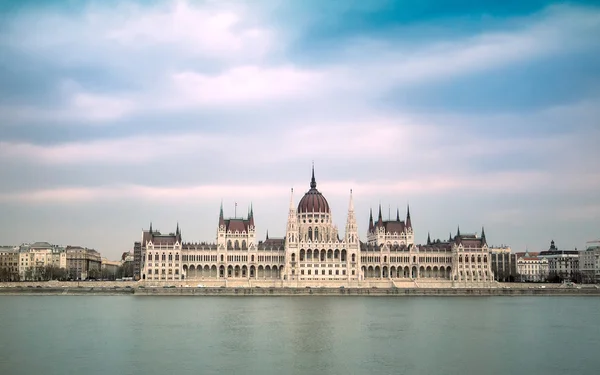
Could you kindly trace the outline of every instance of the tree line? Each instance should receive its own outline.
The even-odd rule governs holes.
[[[63,281],[76,280],[77,276],[75,270],[50,265],[40,267],[28,267],[22,275],[5,267],[0,268],[0,282],[21,281],[52,281],[50,280]],[[87,273],[87,279],[98,280],[113,280],[120,279],[124,277],[133,277],[133,266],[132,262],[128,262],[118,267],[114,272],[106,268],[102,269],[91,268]]]

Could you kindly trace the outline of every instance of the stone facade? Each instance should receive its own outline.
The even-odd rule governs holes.
[[[589,283],[600,283],[600,241],[590,241],[586,250],[579,252],[579,263],[581,275],[583,281]]]
[[[549,275],[549,262],[547,257],[540,257],[538,253],[531,253],[527,251],[524,253],[517,253],[517,268],[519,276],[518,281],[525,282],[539,282],[546,281]]]
[[[19,247],[11,246],[0,246],[0,281],[15,281],[19,280],[19,259],[20,261]]]
[[[404,220],[400,220],[399,210],[395,220],[383,220],[380,206],[377,222],[370,216],[366,242],[361,243],[351,190],[344,234],[340,234],[333,222],[332,212],[326,199],[317,188],[313,170],[310,187],[296,206],[291,193],[285,238],[269,238],[268,231],[265,241],[257,241],[253,210],[251,206],[246,217],[224,218],[221,205],[215,243],[183,243],[179,224],[174,233],[164,234],[151,228],[142,232],[142,241],[133,246],[140,251],[140,279],[151,281],[172,281],[191,280],[207,282],[217,280],[241,281],[248,280],[266,280],[279,281],[286,285],[346,284],[360,282],[374,282],[398,279],[412,280],[421,279],[477,283],[494,281],[489,252],[484,231],[478,236],[474,234],[461,234],[460,230],[446,241],[428,239],[426,245],[415,245],[409,207]]]
[[[511,248],[506,246],[499,247],[491,247],[490,250],[492,272],[496,281],[505,282],[513,282],[518,279],[517,262],[517,257],[515,253],[512,253]]]
[[[100,254],[96,250],[75,246],[67,246],[66,251],[66,265],[70,278],[77,280],[84,280],[90,277],[99,277],[100,275],[102,261]]]
[[[562,280],[572,280],[579,277],[579,252],[576,250],[559,250],[555,245],[555,243],[552,239],[550,247],[547,251],[540,252],[539,256],[548,260],[548,274],[550,279],[558,278]]]

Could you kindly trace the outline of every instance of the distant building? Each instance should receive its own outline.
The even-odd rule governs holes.
[[[61,246],[51,244],[47,242],[36,242],[32,244],[24,244],[19,247],[19,275],[21,280],[34,280],[47,279],[49,275],[45,275],[46,271],[51,268],[60,269],[66,268],[66,257],[65,248]]]
[[[587,249],[579,252],[579,264],[581,273],[582,281],[586,283],[600,283],[600,240],[596,241],[591,241],[587,243]]]
[[[517,266],[519,277],[519,281],[534,282],[547,281],[549,274],[549,262],[548,258],[539,256],[539,253],[525,251],[524,253],[517,253]]]
[[[115,279],[119,268],[121,265],[121,261],[111,261],[106,258],[102,258],[101,263],[101,270],[102,278],[105,279]]]
[[[548,277],[550,281],[563,281],[570,280],[574,281],[580,278],[579,267],[579,251],[575,250],[559,250],[555,245],[555,243],[552,239],[550,247],[547,251],[543,251],[539,253],[539,257],[547,259],[548,263]]]
[[[67,266],[70,277],[76,280],[84,280],[90,277],[99,277],[100,275],[102,261],[101,258],[100,253],[95,250],[76,246],[67,246],[66,250]]]
[[[19,246],[0,246],[0,281],[17,281],[20,279],[19,272]]]
[[[491,268],[496,281],[505,282],[512,282],[517,281],[518,276],[517,267],[517,257],[515,253],[512,253],[511,248],[507,246],[503,246],[499,247],[491,247],[489,248],[491,260]]]
[[[142,269],[142,243],[140,242],[135,242],[134,245],[132,261],[133,261],[133,277],[136,281],[141,279]],[[125,262],[127,261],[124,257],[123,260]]]

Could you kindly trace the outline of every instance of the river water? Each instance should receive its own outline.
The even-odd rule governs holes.
[[[600,372],[600,297],[345,297],[323,296],[281,297],[13,296],[0,296],[0,374],[145,374],[462,374],[591,374]]]

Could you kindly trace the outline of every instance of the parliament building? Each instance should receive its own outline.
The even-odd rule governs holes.
[[[331,285],[358,285],[367,281],[405,281],[432,280],[466,282],[489,282],[493,280],[490,257],[483,228],[480,235],[456,233],[445,241],[427,239],[427,244],[415,245],[409,207],[402,221],[397,210],[395,219],[383,220],[380,206],[377,219],[370,213],[366,242],[361,242],[351,190],[349,200],[345,231],[341,235],[333,222],[331,209],[326,199],[317,188],[313,167],[310,188],[295,206],[292,189],[285,238],[270,238],[267,231],[266,240],[257,242],[253,208],[245,218],[225,218],[221,206],[215,243],[185,243],[178,224],[174,233],[163,234],[150,227],[142,232],[142,242],[135,242],[134,251],[136,278],[145,281],[191,283],[218,281],[247,282],[274,281],[273,285],[290,286]]]

